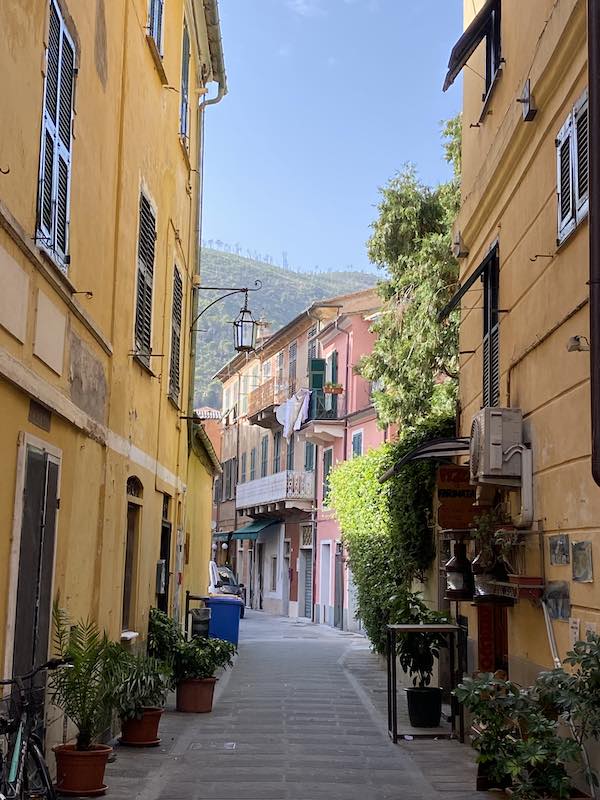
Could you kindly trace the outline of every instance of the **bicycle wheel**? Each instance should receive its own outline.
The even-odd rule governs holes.
[[[56,800],[56,794],[53,787],[49,771],[40,748],[34,741],[30,741],[28,748],[24,775],[23,788],[21,795],[21,800]]]

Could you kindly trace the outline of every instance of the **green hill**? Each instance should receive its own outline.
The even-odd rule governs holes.
[[[239,287],[252,286],[256,278],[262,281],[262,290],[249,294],[249,305],[256,319],[262,318],[270,322],[274,331],[286,324],[314,301],[371,287],[378,279],[372,274],[350,271],[322,272],[297,272],[267,263],[212,249],[202,248],[202,285]],[[237,315],[243,303],[243,295],[236,295],[219,303],[198,321],[198,356],[195,380],[195,407],[206,405],[220,407],[221,389],[219,382],[211,382],[211,378],[234,354],[231,322]],[[220,292],[200,291],[200,309],[218,296]]]

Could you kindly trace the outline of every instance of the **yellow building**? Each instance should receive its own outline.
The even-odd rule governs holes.
[[[516,602],[501,602],[491,613],[485,604],[461,603],[461,612],[468,617],[471,668],[487,669],[505,668],[512,679],[525,684],[557,657],[563,659],[573,640],[600,628],[600,489],[593,479],[589,339],[590,335],[589,236],[595,218],[588,220],[589,184],[599,141],[588,136],[588,111],[593,114],[591,87],[588,99],[588,44],[585,0],[538,0],[527,4],[526,14],[521,0],[464,0],[466,31],[451,53],[446,89],[465,65],[462,155],[462,203],[455,231],[455,251],[461,260],[460,288],[447,310],[460,306],[460,436],[471,437],[471,475],[482,503],[502,503],[520,532],[512,555],[522,588],[495,587]],[[532,578],[546,585],[545,603],[537,595],[523,588]]]
[[[143,642],[151,605],[181,616],[183,590],[206,591],[210,553],[211,489],[219,461],[200,425],[188,421],[194,395],[189,391],[192,322],[198,278],[203,115],[206,105],[221,99],[226,89],[216,0],[8,0],[0,6],[2,96],[0,202],[0,446],[3,457],[0,497],[0,658],[6,676],[47,658],[51,603],[54,598],[75,618],[91,616],[114,638]],[[212,101],[205,86],[219,84]]]

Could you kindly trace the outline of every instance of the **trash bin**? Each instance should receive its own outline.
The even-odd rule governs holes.
[[[212,638],[218,638],[226,640],[236,645],[238,644],[240,619],[243,602],[237,597],[220,595],[218,596],[211,596],[203,598],[205,605],[211,611],[209,627],[209,636]]]
[[[195,608],[190,610],[191,618],[191,633],[192,637],[198,636],[203,637],[209,637],[209,627],[211,615],[211,611],[210,608]]]

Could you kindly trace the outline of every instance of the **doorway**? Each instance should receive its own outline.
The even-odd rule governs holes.
[[[313,561],[311,548],[305,548],[301,550],[300,579],[300,584],[302,592],[302,601],[300,607],[300,615],[308,619],[312,619],[312,601]]]
[[[501,669],[508,677],[508,616],[506,607],[492,604],[482,604],[477,606],[478,640],[478,669],[483,672],[495,672]]]
[[[163,518],[161,528],[160,553],[161,568],[164,579],[160,585],[161,592],[157,593],[157,606],[160,611],[168,614],[169,596],[170,572],[171,536],[172,528],[171,523]]]
[[[258,609],[263,611],[264,581],[264,543],[257,543],[257,593]]]
[[[336,628],[343,629],[344,582],[343,577],[343,548],[341,542],[336,542],[335,560],[334,583],[334,625]]]
[[[25,447],[25,462],[20,533],[15,611],[14,616],[14,637],[12,657],[12,674],[24,674],[47,660],[49,647],[55,546],[56,540],[56,518],[59,499],[59,457],[51,455],[44,449],[28,443]]]
[[[330,543],[322,543],[321,548],[320,579],[320,594],[319,599],[322,610],[321,615],[321,622],[330,624],[329,617],[330,592],[331,547]]]
[[[282,616],[289,616],[290,585],[291,547],[291,540],[284,540],[283,568],[282,583]]]

